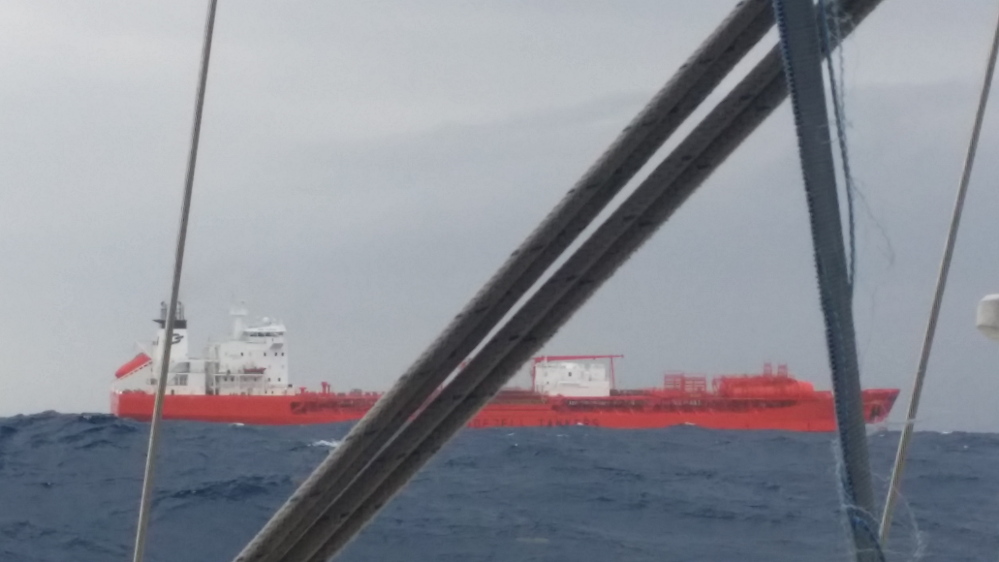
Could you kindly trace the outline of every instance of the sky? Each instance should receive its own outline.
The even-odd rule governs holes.
[[[222,2],[218,8],[182,289],[194,346],[227,331],[229,303],[243,299],[256,315],[277,317],[288,325],[291,377],[298,385],[385,389],[409,366],[735,4],[731,1],[511,2]],[[206,5],[204,1],[159,2],[8,0],[0,4],[0,333],[7,354],[0,366],[0,416],[44,411],[107,412],[112,375],[156,329],[152,321],[169,291]],[[619,386],[659,385],[664,371],[716,374],[755,372],[766,362],[786,363],[794,375],[828,389],[830,381],[804,195],[790,110],[786,101],[544,348],[546,354],[619,354]],[[843,82],[853,172],[864,201],[858,208],[858,279],[854,303],[863,386],[903,389],[890,422],[903,420],[997,13],[993,1],[962,0],[960,10],[937,0],[886,0],[844,45]],[[999,346],[974,329],[975,309],[983,295],[999,292],[999,124],[994,101],[987,114],[918,418],[919,429],[999,431]],[[776,40],[773,32],[722,87],[729,87]],[[699,119],[724,92],[718,92],[691,119]],[[654,158],[653,167],[679,139],[678,135]]]

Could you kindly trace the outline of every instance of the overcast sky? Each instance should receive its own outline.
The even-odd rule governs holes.
[[[731,8],[734,1],[514,2],[274,2],[221,0],[217,18],[182,293],[196,346],[227,329],[231,298],[245,299],[254,313],[279,317],[288,324],[292,379],[298,384],[385,389],[410,364]],[[0,363],[0,415],[54,410],[107,412],[112,373],[152,334],[160,300],[168,295],[206,2],[60,2],[8,0],[0,4],[0,333],[7,357]],[[621,353],[620,386],[657,385],[667,369],[712,374],[756,371],[767,361],[788,363],[792,372],[824,389],[830,387],[807,215],[789,106],[785,103],[546,347],[546,353]],[[868,206],[860,209],[858,286],[855,305],[864,385],[904,389],[892,420],[904,414],[996,15],[992,1],[887,0],[845,45],[845,90],[854,171]],[[920,428],[995,431],[999,426],[999,347],[974,330],[975,305],[983,295],[999,291],[999,125],[994,102],[986,122],[920,412]]]

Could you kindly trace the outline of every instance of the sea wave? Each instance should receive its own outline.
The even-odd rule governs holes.
[[[427,560],[559,561],[783,560],[843,560],[845,544],[831,434],[714,431],[693,427],[632,431],[581,427],[466,430],[450,443],[349,547],[341,561],[412,561],[414,553]],[[0,420],[0,562],[121,561],[131,553],[149,426],[104,415],[46,413]],[[338,447],[350,426],[242,427],[185,422],[166,422],[157,463],[153,514],[147,559],[176,562],[231,559],[330,451]],[[890,550],[903,560],[920,551],[924,560],[990,560],[999,549],[993,522],[999,518],[999,435],[918,431],[911,445],[904,492]],[[888,432],[871,439],[871,456],[878,496],[882,498],[899,433]]]

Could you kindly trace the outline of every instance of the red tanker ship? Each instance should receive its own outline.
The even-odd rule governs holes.
[[[835,425],[832,392],[815,390],[811,383],[794,379],[782,364],[774,372],[768,363],[760,374],[713,377],[667,374],[661,387],[629,390],[615,388],[614,356],[600,356],[541,356],[531,362],[531,389],[504,388],[468,425],[472,427],[520,427],[582,425],[623,429],[656,428],[685,424],[708,428],[807,431],[834,431]],[[326,382],[318,392],[292,386],[289,380],[284,325],[267,319],[250,325],[244,324],[245,309],[237,308],[232,336],[227,340],[210,344],[203,359],[188,358],[187,325],[181,306],[176,320],[163,414],[168,419],[271,425],[317,424],[358,420],[373,406],[381,394],[361,391],[334,392]],[[111,398],[112,414],[147,422],[152,416],[159,350],[166,310],[161,308],[160,329],[155,340],[116,372]],[[897,397],[899,389],[869,389],[863,391],[864,414],[867,423],[879,423],[887,417]]]

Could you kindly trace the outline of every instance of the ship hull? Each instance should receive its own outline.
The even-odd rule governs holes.
[[[696,400],[665,397],[620,397],[598,400],[540,397],[528,403],[491,402],[473,418],[468,427],[545,427],[579,425],[621,429],[647,429],[686,425],[715,429],[829,432],[836,428],[832,395],[828,392],[816,392],[812,395],[791,399],[744,398],[740,399],[701,397]],[[165,395],[163,419],[262,425],[306,425],[355,421],[364,416],[377,400],[377,395],[356,396],[312,393],[281,396],[207,395]],[[112,393],[112,413],[118,416],[148,422],[152,416],[154,396],[144,392]],[[878,423],[886,418],[898,394],[896,389],[870,389],[863,392],[865,422]]]

